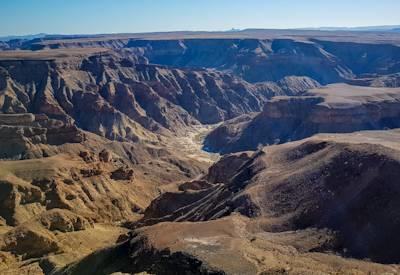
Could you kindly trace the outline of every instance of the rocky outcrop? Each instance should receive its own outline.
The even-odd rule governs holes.
[[[111,179],[118,180],[128,180],[126,181],[132,180],[132,179],[134,175],[133,169],[130,169],[125,167],[121,167],[111,173]]]
[[[228,215],[233,212],[237,212],[247,216],[253,217],[258,215],[260,210],[250,199],[248,195],[244,194],[238,194],[237,192],[243,189],[245,184],[257,173],[265,167],[254,164],[254,160],[258,155],[250,152],[236,155],[225,156],[219,161],[210,167],[207,175],[203,177],[201,184],[197,181],[187,183],[183,185],[179,193],[168,192],[153,201],[145,211],[143,219],[132,227],[139,227],[145,225],[151,225],[162,222],[169,221],[203,221],[217,219]],[[226,183],[232,181],[235,183],[227,187]]]
[[[320,84],[316,81],[311,78],[307,77],[286,76],[277,82],[277,84],[283,91],[282,95],[293,96],[300,95],[310,90],[315,88],[320,87]]]
[[[4,242],[5,244],[2,250],[11,252],[17,255],[21,256],[25,259],[41,257],[50,253],[59,252],[60,248],[54,235],[44,230],[34,228],[25,226],[19,226],[6,234],[4,237]]]
[[[67,210],[56,209],[44,212],[40,215],[12,229],[2,236],[1,235],[3,246],[0,248],[4,251],[8,251],[25,259],[38,258],[47,255],[51,253],[62,252],[62,246],[57,238],[55,234],[79,231],[91,228],[93,227],[92,222],[81,216],[73,213]]]
[[[81,175],[86,178],[90,178],[96,176],[100,176],[103,172],[99,167],[95,167],[93,168],[85,169],[81,169],[80,172]]]
[[[396,73],[398,74],[393,74],[385,76],[382,76],[377,78],[373,78],[369,80],[370,84],[370,86],[377,87],[390,87],[395,88],[400,87],[400,73]]]
[[[207,150],[224,153],[255,149],[260,145],[283,143],[288,141],[302,139],[318,133],[346,133],[361,130],[375,130],[400,127],[399,121],[400,115],[400,107],[399,103],[400,89],[371,88],[343,85],[329,85],[325,88],[312,90],[302,97],[276,97],[266,103],[262,112],[254,116],[245,116],[225,123],[209,134],[204,142]]]
[[[168,248],[159,250],[153,246],[146,236],[136,235],[132,241],[121,244],[112,248],[102,250],[97,253],[87,257],[77,264],[69,266],[55,272],[54,274],[134,274],[138,273],[163,274],[170,274],[179,272],[183,274],[222,275],[226,273],[211,267],[206,263],[195,257],[187,253],[177,252],[170,251]],[[109,266],[110,260],[118,262],[113,267]]]
[[[84,141],[85,137],[84,133],[81,131],[74,125],[53,119],[49,119],[46,115],[20,114],[0,114],[0,158],[5,159],[21,159],[42,156],[49,156],[42,150],[41,145],[59,145],[67,143],[80,143]]]
[[[103,162],[108,163],[112,161],[113,160],[113,156],[111,152],[109,150],[105,149],[103,149],[99,154],[99,160]]]
[[[44,213],[37,220],[46,228],[51,231],[70,232],[79,231],[87,229],[93,227],[92,222],[85,218],[81,216],[67,210],[55,209],[56,210],[51,210]]]
[[[21,224],[21,217],[25,216],[25,211],[24,206],[30,204],[37,204],[42,205],[45,201],[45,196],[38,187],[31,185],[27,185],[20,182],[13,182],[9,180],[0,180],[1,201],[0,206],[0,215],[5,224],[13,226]]]
[[[54,273],[56,274],[100,274],[143,273],[169,274],[173,273],[192,274],[247,274],[279,274],[304,273],[311,274],[316,272],[333,273],[338,269],[361,274],[393,272],[397,272],[399,268],[395,265],[384,265],[363,261],[363,262],[336,256],[331,253],[318,253],[311,251],[314,249],[318,250],[324,243],[329,243],[328,232],[308,231],[297,232],[267,233],[263,235],[247,229],[250,221],[238,216],[232,216],[228,218],[208,222],[192,223],[165,223],[137,230],[130,240],[93,254]],[[296,249],[286,250],[290,242],[296,242]],[[281,258],[285,258],[285,263],[279,262]]]

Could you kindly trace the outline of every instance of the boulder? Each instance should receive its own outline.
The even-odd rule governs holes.
[[[105,149],[103,149],[99,154],[99,160],[103,162],[107,163],[112,161],[112,153],[109,151]]]
[[[130,180],[133,178],[134,174],[134,173],[133,169],[121,167],[111,173],[111,179],[118,180]]]

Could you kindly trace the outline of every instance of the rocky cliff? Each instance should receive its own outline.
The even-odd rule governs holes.
[[[328,41],[313,39],[308,40],[284,39],[189,39],[185,40],[132,40],[126,46],[134,49],[137,54],[141,54],[152,63],[184,67],[204,67],[230,71],[242,77],[249,82],[278,81],[287,76],[306,76],[324,84],[344,81],[361,77],[365,74],[390,74],[399,71],[400,48],[396,45],[384,44],[372,44],[349,42]]]
[[[75,126],[55,119],[50,119],[45,115],[21,114],[16,114],[10,115],[4,114],[0,114],[0,159],[20,159],[45,156],[49,156],[45,149],[46,145],[60,145],[66,143],[80,143],[84,141],[85,137],[84,133]]]
[[[249,82],[278,81],[287,76],[307,76],[323,84],[352,81],[370,76],[375,77],[399,72],[400,43],[400,36],[394,33],[365,33],[310,31],[280,30],[245,30],[234,33],[220,33],[188,32],[166,33],[111,35],[72,37],[50,37],[25,41],[4,43],[3,48],[36,50],[51,49],[106,48],[118,51],[129,50],[135,55],[142,57],[140,62],[172,66],[182,68],[210,68],[233,73]]]
[[[400,113],[400,90],[387,88],[371,88],[337,84],[320,89],[315,89],[310,91],[302,97],[275,97],[266,103],[262,112],[258,114],[243,116],[225,123],[209,134],[204,142],[207,150],[225,153],[253,149],[260,145],[275,144],[302,139],[318,133],[346,133],[361,130],[375,130],[400,127],[399,121]]]
[[[284,80],[280,83],[266,83],[254,85],[232,75],[209,70],[183,70],[143,64],[137,64],[135,60],[111,52],[81,57],[56,58],[55,60],[0,60],[1,73],[0,78],[0,110],[4,113],[42,113],[52,118],[72,122],[78,127],[111,139],[136,141],[141,140],[155,140],[151,132],[166,134],[183,132],[187,127],[201,123],[216,123],[249,112],[260,111],[267,98],[279,94],[294,94],[309,88],[319,86],[317,82],[303,77]]]

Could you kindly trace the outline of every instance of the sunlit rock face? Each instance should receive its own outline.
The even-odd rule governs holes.
[[[256,115],[240,117],[226,122],[209,134],[205,141],[205,148],[210,151],[225,153],[256,149],[258,145],[276,144],[305,138],[318,133],[348,133],[361,130],[374,130],[400,128],[400,89],[362,87],[339,84],[311,90],[302,97],[276,97],[268,101],[265,105],[263,111]]]

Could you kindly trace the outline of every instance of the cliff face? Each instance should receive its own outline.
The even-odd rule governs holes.
[[[127,39],[74,41],[46,42],[42,44],[42,48],[104,47],[118,50],[129,48],[137,55],[145,57],[150,63],[181,67],[203,67],[230,71],[242,77],[249,82],[277,81],[286,76],[307,76],[325,84],[342,81],[367,74],[388,74],[398,71],[399,47],[395,45],[378,43],[341,42],[333,35],[324,40],[305,37],[298,40],[294,39],[272,38],[268,39],[250,38],[232,39],[228,38],[196,39],[156,39],[152,40],[134,39]],[[386,64],[392,64],[388,68]],[[382,53],[377,55],[378,50]]]
[[[231,72],[249,82],[277,81],[288,76],[307,76],[323,84],[351,81],[355,79],[362,79],[366,77],[392,74],[399,72],[400,49],[398,41],[399,37],[394,34],[357,33],[357,35],[349,33],[324,32],[276,31],[249,30],[237,34],[209,33],[186,33],[122,35],[90,37],[76,37],[72,39],[54,38],[47,38],[3,43],[3,48],[36,50],[51,49],[104,48],[120,51],[129,51],[140,58],[140,62],[172,66],[182,68],[209,68]]]
[[[397,46],[389,44],[370,44],[350,42],[336,42],[320,40],[313,40],[321,46],[324,50],[337,58],[344,66],[348,68],[356,75],[374,74],[381,75],[393,74],[399,72],[400,66],[399,59],[400,61],[400,48]]]
[[[266,103],[262,112],[256,115],[241,117],[225,123],[208,135],[205,141],[205,146],[207,150],[225,153],[252,149],[256,149],[258,145],[275,144],[302,139],[318,133],[346,133],[361,130],[374,130],[399,127],[400,107],[399,103],[400,91],[396,89],[365,88],[345,85],[332,85],[325,88],[312,90],[307,93],[308,96],[298,97],[276,97]]]
[[[308,76],[322,83],[337,81],[343,78],[335,69],[338,65],[337,61],[329,58],[312,43],[304,43],[286,40],[230,39],[204,39],[196,40],[148,41],[133,40],[126,46],[136,49],[137,52],[142,53],[152,63],[175,66],[216,68],[220,70],[229,70],[242,77],[249,82],[277,81],[286,76],[294,75],[301,76]],[[343,74],[351,75],[350,71],[341,70]],[[324,75],[318,73],[324,70]]]
[[[384,45],[363,43],[327,41],[312,39],[299,41],[292,39],[189,39],[185,40],[161,40],[157,41],[145,40],[132,40],[126,46],[134,49],[136,53],[144,56],[152,63],[184,67],[199,67],[214,68],[231,71],[250,82],[277,81],[287,76],[307,76],[323,84],[341,82],[368,74],[389,74],[399,71],[400,48],[391,44]]]
[[[40,145],[59,145],[67,143],[80,143],[84,141],[85,137],[84,133],[78,129],[75,125],[65,123],[58,120],[50,119],[44,115],[22,114],[8,115],[0,114],[0,159],[22,159],[26,158],[48,156]]]

